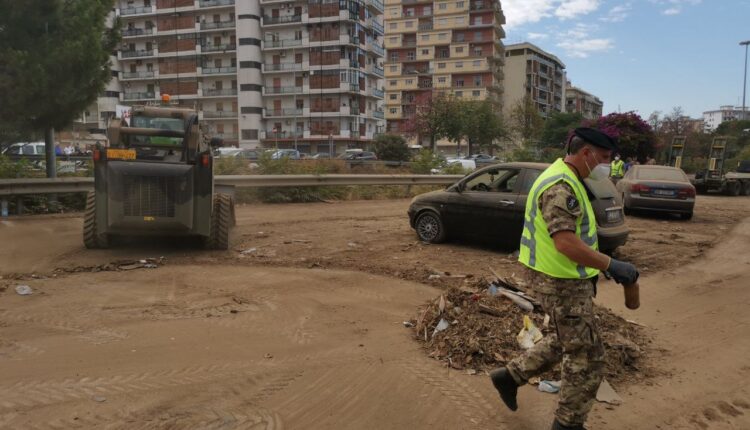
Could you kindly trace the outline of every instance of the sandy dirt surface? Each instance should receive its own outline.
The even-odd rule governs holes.
[[[505,275],[518,270],[509,251],[471,243],[421,244],[407,224],[407,200],[295,205],[256,205],[239,207],[231,251],[203,252],[168,242],[125,244],[113,250],[86,251],[80,241],[82,219],[77,215],[12,218],[0,222],[0,417],[0,428],[339,429],[548,429],[557,397],[526,386],[519,393],[519,412],[506,411],[485,376],[465,374],[428,357],[401,322],[412,317],[417,307],[464,278],[427,278],[436,272],[488,277],[490,267]],[[657,363],[664,377],[615,387],[625,401],[618,407],[597,404],[589,420],[589,429],[750,429],[750,361],[749,313],[750,237],[749,199],[701,196],[692,222],[663,217],[630,217],[631,239],[618,254],[643,268],[641,310],[625,310],[620,287],[603,281],[597,302],[647,327],[662,352]],[[94,272],[89,269],[118,260],[162,256],[168,261],[160,268]],[[29,285],[35,293],[26,297],[15,293],[16,285]]]

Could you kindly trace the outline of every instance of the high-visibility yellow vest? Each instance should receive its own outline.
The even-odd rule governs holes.
[[[624,162],[621,160],[613,160],[611,163],[611,167],[610,176],[613,177],[622,177],[624,174]]]
[[[539,202],[542,193],[552,186],[563,181],[571,187],[582,210],[582,214],[577,221],[575,234],[593,250],[598,250],[597,230],[595,214],[588,197],[585,187],[574,172],[566,165],[562,159],[558,159],[538,177],[532,186],[527,199],[524,221],[524,227],[521,239],[519,257],[520,262],[530,268],[556,278],[573,279],[587,279],[598,275],[600,271],[594,268],[582,266],[571,260],[556,249],[554,242],[549,233],[540,209]]]

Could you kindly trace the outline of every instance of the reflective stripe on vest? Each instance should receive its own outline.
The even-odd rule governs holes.
[[[597,275],[599,270],[579,265],[558,252],[554,246],[554,242],[548,233],[545,222],[539,210],[539,198],[544,191],[562,180],[571,186],[580,204],[582,211],[582,216],[577,220],[576,235],[588,246],[595,250],[598,249],[595,215],[584,186],[577,177],[562,160],[558,159],[555,163],[542,173],[533,185],[529,193],[524,220],[524,229],[521,239],[519,258],[520,262],[533,269],[557,278],[577,278],[586,279]]]

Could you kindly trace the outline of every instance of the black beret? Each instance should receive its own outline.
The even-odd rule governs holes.
[[[574,134],[588,143],[601,148],[614,151],[617,151],[617,146],[614,138],[613,138],[601,131],[591,128],[581,127],[574,130]]]

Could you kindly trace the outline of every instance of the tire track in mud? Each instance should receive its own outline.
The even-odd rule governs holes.
[[[438,369],[438,366],[420,359],[412,361],[398,361],[399,366],[405,370],[407,374],[428,385],[435,388],[445,397],[459,409],[464,417],[475,425],[484,423],[495,414],[497,408],[488,403],[487,398],[458,377],[452,375],[445,369]]]
[[[114,341],[125,339],[130,335],[126,332],[103,327],[101,323],[93,326],[80,325],[71,319],[81,317],[74,312],[68,314],[50,313],[46,313],[43,315],[28,313],[29,314],[18,314],[5,310],[0,312],[0,320],[9,321],[29,325],[33,325],[65,333],[73,334],[82,339],[94,344],[102,344]]]

